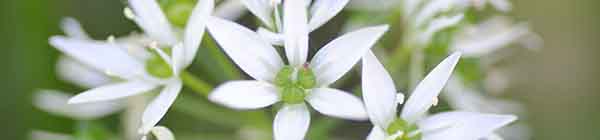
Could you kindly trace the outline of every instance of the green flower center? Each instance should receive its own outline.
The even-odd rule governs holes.
[[[282,99],[284,103],[291,104],[298,104],[303,102],[305,97],[309,94],[310,90],[316,86],[316,78],[312,70],[305,65],[299,68],[295,68],[290,66],[286,66],[281,69],[277,74],[274,81],[275,85],[277,86]]]
[[[178,27],[185,27],[185,26],[190,15],[193,10],[194,7],[196,2],[195,0],[159,0],[160,5],[166,16],[170,22],[174,25]]]
[[[146,60],[145,64],[145,68],[148,73],[153,76],[159,78],[164,79],[169,78],[173,76],[173,72],[171,67],[166,61],[162,59],[158,53],[153,51],[153,52],[150,58]],[[170,48],[166,48],[162,50],[166,52],[170,52]]]
[[[392,136],[399,133],[400,132],[402,132],[402,134],[396,137],[394,140],[421,140],[422,136],[420,132],[416,131],[418,130],[418,127],[414,124],[410,124],[404,120],[400,118],[397,118],[395,121],[390,124],[386,130],[387,134],[390,136]]]

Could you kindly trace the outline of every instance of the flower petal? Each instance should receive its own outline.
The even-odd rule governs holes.
[[[366,108],[370,118],[373,124],[386,128],[396,117],[397,108],[396,89],[393,81],[391,77],[382,64],[378,60],[374,54],[370,50],[362,59],[363,64],[362,65],[362,93]]]
[[[463,6],[458,8],[460,8],[465,7],[469,1],[448,0],[435,0],[430,2],[429,2],[414,16],[415,18],[415,26],[417,27],[421,27],[425,25],[430,20],[440,13],[448,10],[454,7]]]
[[[168,129],[168,128],[161,126],[157,126],[153,128],[152,129],[151,131],[154,136],[155,136],[156,140],[175,140],[175,137],[171,130]]]
[[[271,44],[274,45],[278,45],[283,46],[284,44],[285,37],[281,34],[275,33],[268,30],[264,28],[260,27],[257,29],[257,33],[267,41]]]
[[[214,8],[214,0],[199,0],[196,5],[192,12],[186,25],[184,36],[185,57],[184,66],[190,65],[194,59],[196,55],[198,49],[203,37],[205,30],[206,22],[209,18]]]
[[[453,71],[455,66],[459,60],[461,55],[460,53],[454,53],[439,64],[419,83],[410,96],[403,108],[401,115],[402,118],[409,122],[414,122],[418,120],[422,116],[426,113],[429,108],[433,105],[435,100],[437,99],[440,92],[448,80]]]
[[[88,103],[91,102],[105,101],[117,99],[131,96],[144,93],[153,89],[156,88],[156,85],[145,82],[139,81],[129,81],[127,82],[119,83],[107,85],[92,89],[79,94],[71,98],[68,102],[70,104]]]
[[[336,15],[343,10],[347,3],[348,5],[349,0],[316,0],[316,1],[311,8],[311,18],[309,22],[309,31],[312,31],[318,28],[334,17]]]
[[[491,5],[498,10],[502,12],[509,12],[512,8],[512,7],[511,3],[507,0],[488,0]]]
[[[273,80],[275,75],[283,65],[283,63],[277,51],[266,41],[254,32],[236,23],[218,18],[214,17],[207,24],[209,31],[221,47],[238,66],[249,75],[258,80],[267,81]]]
[[[271,11],[272,13],[273,8],[270,3],[271,0],[241,0],[243,4],[247,7],[249,11],[259,18],[264,24],[269,27],[273,27],[273,21]]]
[[[284,9],[283,24],[284,24],[285,52],[288,59],[290,65],[295,66],[299,66],[305,63],[307,58],[308,52],[308,31],[307,10],[305,6],[306,4],[306,0],[291,0],[289,1],[285,1],[284,5]]]
[[[306,99],[312,107],[321,113],[326,115],[345,119],[358,120],[365,120],[369,118],[366,112],[363,104],[361,100],[357,97],[349,93],[340,90],[329,88],[316,88],[318,89],[313,89]]]
[[[424,32],[419,35],[419,39],[420,43],[428,43],[432,39],[435,34],[436,33],[442,30],[453,26],[458,24],[463,18],[464,17],[463,13],[458,15],[450,16],[446,17],[442,17],[434,19],[431,22],[426,28]]]
[[[57,69],[58,75],[61,79],[80,86],[82,87],[91,88],[96,87],[110,83],[113,80],[109,77],[98,71],[82,64],[71,58],[66,56],[61,56],[58,60],[57,65]]]
[[[371,130],[371,131],[368,135],[366,139],[367,140],[385,140],[386,136],[386,135],[382,128],[378,127],[379,126],[374,126]]]
[[[133,19],[145,32],[147,34],[152,38],[156,40],[163,44],[172,45],[176,43],[177,39],[172,29],[171,25],[162,11],[158,3],[154,0],[129,0],[129,4],[136,15]]]
[[[214,14],[215,16],[230,20],[234,20],[238,19],[246,13],[246,8],[243,3],[239,0],[228,0],[224,1],[215,8]]]
[[[182,88],[182,83],[179,81],[174,81],[173,83],[167,84],[161,92],[146,108],[143,114],[142,119],[142,124],[140,130],[139,128],[139,133],[143,134],[147,134],[163,117],[167,112],[170,107],[174,102],[177,96],[180,92]]]
[[[233,81],[222,84],[218,87],[210,94],[208,98],[212,101],[234,109],[253,109],[262,108],[273,104],[279,100],[279,96],[276,87],[268,83],[257,81]]]
[[[387,25],[378,26],[365,28],[348,33],[330,42],[316,53],[311,62],[310,66],[316,74],[317,82],[320,86],[326,86],[334,82],[341,77],[355,65],[360,59],[376,42],[389,28]]]
[[[308,129],[310,122],[310,114],[308,109],[305,104],[296,104],[294,105],[284,105],[279,111],[275,117],[273,125],[274,140],[303,140]]]
[[[115,44],[95,41],[70,38],[58,36],[50,37],[50,44],[62,52],[72,57],[77,60],[82,62],[98,70],[110,75],[117,76],[124,79],[127,79],[145,74],[144,65],[133,57],[128,54],[124,49],[120,47]]]
[[[448,140],[477,140],[488,136],[492,134],[496,130],[516,120],[516,116],[510,115],[505,115],[487,114],[468,112],[447,112],[434,115],[423,120],[418,123],[419,128],[424,132],[423,140],[437,140],[441,139]]]
[[[44,111],[55,114],[81,120],[86,120],[95,119],[109,115],[114,113],[120,110],[124,107],[120,102],[104,102],[92,103],[77,105],[73,105],[67,104],[70,97],[69,94],[64,93],[59,91],[49,90],[43,90],[41,91],[37,91],[35,95],[33,104],[38,108]]]
[[[174,75],[179,75],[180,72],[188,65],[184,64],[186,63],[185,53],[188,53],[183,49],[187,49],[179,43],[179,44],[174,45],[172,48],[171,54],[171,58],[170,58],[172,63],[171,66],[172,70],[174,73]]]
[[[68,18],[63,18],[61,21],[61,28],[63,31],[67,36],[79,39],[90,39],[90,38],[86,32],[82,27],[80,23],[75,19],[70,17],[66,17]]]

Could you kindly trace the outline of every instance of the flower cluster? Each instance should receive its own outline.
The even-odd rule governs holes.
[[[474,90],[467,87],[467,81],[462,79],[463,73],[451,77],[461,57],[478,58],[517,41],[531,47],[539,46],[539,37],[528,30],[525,24],[511,25],[506,18],[496,18],[477,25],[464,24],[466,15],[473,9],[482,9],[488,2],[501,11],[508,11],[511,5],[503,0],[429,0],[382,1],[316,0],[229,0],[218,2],[211,0],[182,1],[128,0],[129,7],[125,8],[124,15],[138,25],[143,32],[121,37],[110,36],[105,40],[93,40],[75,19],[66,18],[61,26],[67,36],[54,36],[49,39],[50,44],[63,53],[58,64],[59,77],[82,87],[90,89],[71,97],[59,91],[44,90],[39,93],[35,101],[36,106],[50,113],[88,122],[123,110],[127,110],[127,127],[135,129],[127,139],[145,139],[152,134],[157,140],[174,140],[174,136],[168,128],[157,125],[167,113],[185,87],[207,96],[209,101],[236,110],[263,110],[268,107],[275,109],[272,121],[272,132],[274,140],[304,140],[311,126],[311,108],[326,116],[354,121],[369,121],[374,125],[366,140],[475,140],[498,138],[495,131],[515,121],[514,111],[493,111],[497,105],[506,103],[482,96]],[[310,35],[342,11],[350,3],[350,10],[392,13],[406,23],[402,45],[410,50],[411,59],[409,81],[415,83],[406,87],[411,94],[405,95],[396,89],[397,83],[391,79],[397,76],[390,73],[377,57],[387,55],[378,51],[385,48],[375,47],[379,43],[388,40],[384,34],[393,28],[386,24],[365,27],[361,24],[348,25],[359,28],[348,32],[330,41],[321,47],[312,46]],[[212,89],[209,83],[185,70],[193,65],[205,37],[215,39],[217,45],[231,61],[253,80],[232,80],[224,82]],[[451,43],[446,43],[444,58],[432,70],[425,70],[423,58],[428,55],[422,51],[435,42],[437,35],[451,27],[462,25]],[[359,96],[335,87],[335,83],[348,81],[342,78],[361,62],[361,82],[355,87],[362,90]],[[255,30],[234,21],[245,13],[245,8],[259,20],[259,25]],[[428,111],[439,103],[442,96],[454,110]],[[386,61],[395,62],[396,54]],[[428,72],[423,78],[420,73]],[[443,90],[447,82],[449,87]]]

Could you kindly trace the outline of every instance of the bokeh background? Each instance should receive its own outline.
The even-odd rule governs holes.
[[[533,130],[533,140],[600,140],[600,132],[600,54],[600,1],[594,0],[512,0],[515,10],[510,14],[519,19],[529,21],[533,30],[541,34],[544,40],[544,48],[535,52],[521,52],[508,59],[507,67],[510,74],[510,89],[505,91],[510,97],[523,103],[529,112],[528,120]],[[48,115],[31,106],[32,93],[37,89],[50,88],[70,89],[68,84],[58,81],[54,68],[58,52],[47,44],[47,38],[51,35],[61,34],[58,25],[61,17],[70,16],[79,20],[93,37],[102,38],[111,35],[124,35],[136,27],[121,15],[125,2],[120,0],[1,0],[0,5],[0,61],[0,139],[15,140],[26,139],[31,129],[45,129],[68,132],[72,122],[67,119]],[[172,120],[186,117],[169,117],[167,121]]]

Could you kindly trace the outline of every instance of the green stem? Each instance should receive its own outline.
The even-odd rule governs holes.
[[[424,61],[424,49],[419,46],[417,46],[412,49],[412,50],[410,62],[409,67],[410,67],[409,72],[410,83],[409,88],[411,92],[415,89],[417,85],[423,77]]]
[[[184,85],[190,88],[190,89],[203,96],[208,96],[213,87],[205,81],[202,80],[198,78],[190,73],[186,71],[183,71],[180,75],[181,80],[182,80]]]

